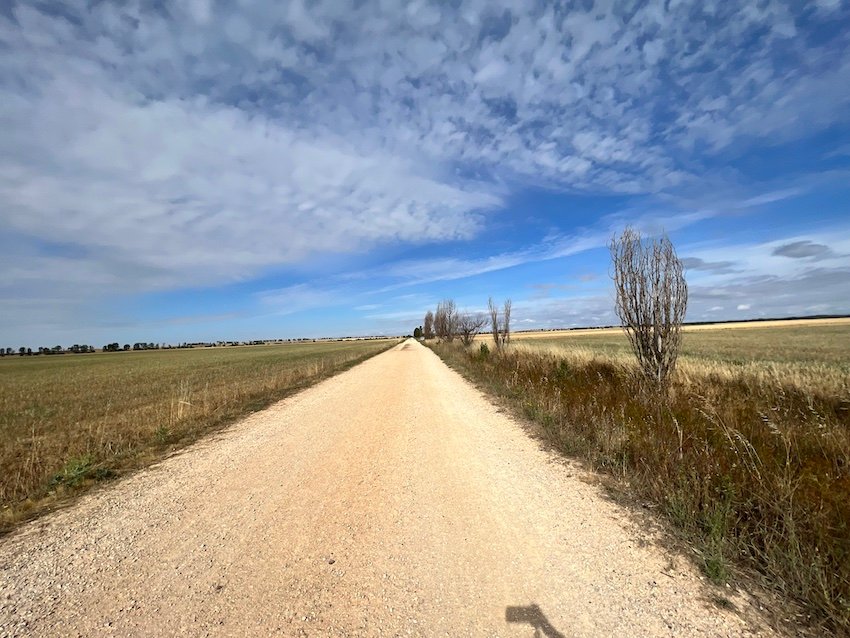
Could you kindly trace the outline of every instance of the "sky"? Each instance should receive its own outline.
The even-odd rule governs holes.
[[[690,293],[687,321],[850,313],[850,1],[705,0],[534,2],[254,1],[3,2],[0,6],[0,337],[3,346],[150,341],[169,342],[410,333],[443,297],[472,312],[511,297],[516,330],[616,324],[607,242],[629,224],[649,236],[667,233],[684,262]]]

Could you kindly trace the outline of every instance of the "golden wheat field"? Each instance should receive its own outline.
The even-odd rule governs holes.
[[[836,319],[798,320],[698,325],[684,327],[679,370],[681,377],[715,375],[727,378],[740,375],[761,377],[785,385],[793,385],[833,396],[847,396],[850,391],[850,318]],[[584,359],[601,357],[628,364],[633,358],[625,334],[618,328],[565,331],[518,333],[511,336],[514,348]]]
[[[0,529],[7,526],[63,496],[130,469],[139,467],[250,411],[260,409],[298,389],[341,370],[394,345],[398,340],[305,343],[259,346],[0,358],[0,495]]]

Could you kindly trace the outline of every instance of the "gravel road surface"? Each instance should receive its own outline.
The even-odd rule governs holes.
[[[423,346],[410,340],[352,369],[252,416],[147,470],[86,496],[73,506],[34,521],[0,541],[0,636],[150,636],[173,635],[249,636],[742,636],[761,632],[736,612],[711,603],[713,594],[686,560],[660,547],[634,517],[581,477],[583,471],[547,452],[518,425]]]

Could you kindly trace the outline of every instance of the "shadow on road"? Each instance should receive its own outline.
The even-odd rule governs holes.
[[[533,604],[529,606],[507,606],[505,614],[507,623],[520,623],[529,624],[535,629],[534,638],[565,638],[567,637],[552,626],[538,605]]]

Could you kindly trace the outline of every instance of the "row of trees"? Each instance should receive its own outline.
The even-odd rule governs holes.
[[[438,303],[435,313],[429,310],[424,317],[423,326],[414,329],[414,337],[428,339],[438,338],[445,341],[451,342],[458,337],[466,347],[471,345],[476,337],[488,323],[496,348],[501,349],[510,342],[510,320],[512,303],[510,299],[505,300],[501,311],[491,297],[488,301],[488,314],[477,312],[459,312],[453,299],[444,300]]]
[[[39,347],[35,350],[27,347],[19,347],[16,352],[12,347],[0,348],[0,357],[11,356],[16,354],[19,356],[27,356],[50,355],[70,353],[92,353],[96,351],[94,346],[75,344],[66,349],[59,345],[51,347]]]
[[[74,344],[66,349],[59,345],[52,347],[40,347],[35,350],[27,347],[21,347],[16,351],[11,348],[0,348],[0,357],[9,356],[16,354],[20,356],[31,356],[61,354],[72,353],[76,354],[83,353],[96,353],[96,348],[91,345]],[[133,351],[203,347],[212,347],[218,344],[210,343],[185,343],[175,346],[150,342],[137,342],[133,344],[126,343],[122,345],[118,342],[113,342],[102,346],[102,352],[122,352]],[[266,343],[265,342],[228,342],[220,345],[252,345]]]
[[[131,348],[130,344],[125,344],[122,346],[117,342],[104,345],[102,349],[105,352],[115,352],[128,351],[132,350],[135,351],[159,349],[161,348],[160,344],[141,342],[134,343]]]
[[[126,352],[131,351],[185,349],[233,346],[245,346],[290,343],[301,343],[323,341],[336,339],[296,338],[286,339],[242,341],[192,342],[184,342],[177,345],[172,345],[164,343],[142,342],[137,342],[133,344],[114,342],[102,346],[102,352]],[[59,345],[52,347],[40,347],[36,349],[21,347],[17,349],[0,347],[0,357],[13,356],[31,356],[75,353],[96,353],[96,348],[91,345],[74,344],[66,349]],[[345,339],[360,340],[382,339],[387,337],[381,336],[370,336],[368,337],[349,337]]]
[[[687,309],[688,291],[683,265],[668,237],[646,239],[637,231],[628,226],[621,235],[613,237],[609,246],[612,263],[612,277],[616,294],[616,311],[643,374],[646,378],[659,387],[666,386],[675,368],[681,344],[681,329]],[[511,300],[507,299],[500,309],[490,297],[488,304],[488,314],[459,312],[454,301],[447,299],[439,303],[435,312],[428,311],[424,318],[423,326],[417,329],[424,339],[438,338],[450,342],[458,337],[468,347],[487,323],[497,350],[502,350],[510,341]]]
[[[102,349],[104,353],[105,352],[111,352],[130,351],[130,344],[125,344],[122,348],[118,342],[114,342],[109,344],[104,345]]]
[[[27,347],[20,347],[16,351],[9,347],[5,348],[0,348],[0,357],[13,355],[24,356],[53,355],[71,353],[75,354],[90,353],[96,352],[96,348],[92,345],[80,344],[74,344],[66,349],[59,345],[51,347],[39,347],[35,350]],[[161,345],[152,343],[139,342],[132,345],[128,344],[120,345],[117,341],[102,347],[102,352],[117,352],[135,350],[159,349]]]

